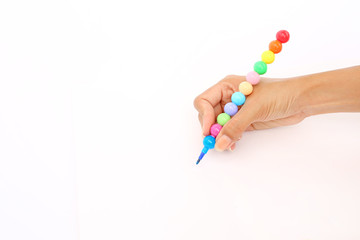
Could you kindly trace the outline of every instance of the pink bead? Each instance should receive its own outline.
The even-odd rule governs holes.
[[[246,76],[246,80],[253,85],[254,85],[258,84],[260,80],[260,76],[257,72],[253,71],[249,72]]]
[[[221,131],[222,127],[221,125],[216,123],[217,124],[213,124],[211,127],[210,132],[213,137],[216,137],[219,133]]]

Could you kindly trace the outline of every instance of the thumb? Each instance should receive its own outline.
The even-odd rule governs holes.
[[[249,104],[245,103],[234,117],[233,117],[224,125],[216,139],[216,143],[215,148],[218,151],[223,151],[229,148],[230,146],[241,138],[242,134],[247,128],[256,118],[257,112],[253,105],[250,108]]]

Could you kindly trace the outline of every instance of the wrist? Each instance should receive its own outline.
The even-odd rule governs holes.
[[[360,67],[353,67],[344,69],[308,75],[295,78],[296,86],[298,90],[299,102],[299,107],[306,117],[318,114],[340,112],[356,112],[360,111]]]
[[[322,92],[321,90],[320,90],[323,84],[322,82],[315,78],[311,75],[308,75],[304,76],[296,77],[294,80],[296,86],[298,99],[299,110],[307,117],[318,114],[318,110],[320,104],[321,105],[324,103],[319,103],[324,101],[323,97],[318,94]]]

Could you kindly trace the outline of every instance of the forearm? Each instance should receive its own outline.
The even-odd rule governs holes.
[[[326,113],[343,112],[360,112],[360,66],[356,66],[350,68],[342,69],[326,72],[303,76],[299,77],[295,79],[299,92],[299,104],[302,111],[307,116]]]

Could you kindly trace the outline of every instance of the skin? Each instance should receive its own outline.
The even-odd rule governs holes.
[[[232,150],[235,148],[235,143],[240,140],[244,131],[260,130],[265,129],[296,124],[308,117],[319,114],[342,112],[360,112],[360,66],[353,67],[320,73],[284,79],[279,79],[261,78],[261,82],[255,86],[252,94],[248,96],[244,105],[239,109],[238,113],[229,120],[224,126],[216,139],[215,149],[219,151],[223,151],[227,149]],[[199,119],[204,136],[209,135],[211,125],[216,122],[216,116],[223,112],[225,104],[231,101],[231,96],[234,92],[238,91],[238,87],[241,82],[246,80],[244,76],[231,75],[226,77],[213,86],[208,89],[197,97],[194,101],[194,105],[199,113]]]

